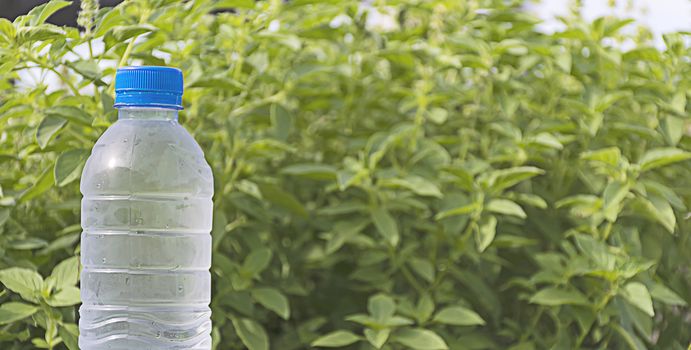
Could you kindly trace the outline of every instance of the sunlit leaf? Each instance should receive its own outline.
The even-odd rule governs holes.
[[[569,290],[552,287],[548,287],[537,292],[530,299],[531,303],[550,306],[565,305],[588,305],[589,303],[588,299],[580,292],[574,289]]]
[[[385,208],[381,207],[377,207],[371,211],[371,217],[374,224],[377,230],[381,235],[390,245],[395,246],[398,244],[400,237],[398,225],[394,219],[389,212]]]
[[[478,226],[475,237],[478,250],[481,252],[485,251],[493,241],[496,234],[496,230],[497,222],[496,218],[490,215],[483,217]]]
[[[660,148],[650,150],[643,155],[639,162],[642,171],[647,171],[685,160],[691,159],[691,152],[687,152],[679,149],[671,148]]]
[[[18,321],[28,317],[32,315],[37,312],[39,308],[36,306],[24,303],[18,302],[6,302],[0,306],[0,325],[2,325]]]
[[[444,340],[437,334],[431,330],[415,328],[409,328],[397,331],[391,339],[410,348],[418,350],[443,350],[448,349],[448,346]]]
[[[50,116],[45,116],[39,125],[36,132],[36,140],[38,144],[42,149],[46,147],[60,129],[66,124],[66,120],[58,117]]]
[[[245,318],[241,318],[239,319],[233,318],[232,321],[234,328],[242,342],[249,350],[269,350],[269,340],[265,330],[260,324],[253,320]]]
[[[653,309],[652,299],[648,290],[646,286],[639,282],[630,282],[624,287],[623,294],[624,298],[632,304],[643,311],[647,314],[652,317],[655,313]]]
[[[340,347],[349,345],[354,343],[360,340],[360,337],[348,331],[336,331],[325,335],[315,340],[311,344],[311,346],[316,347]]]
[[[290,310],[288,300],[282,293],[277,290],[273,288],[259,288],[252,290],[252,297],[267,308],[275,312],[284,319],[288,319],[290,316]]]
[[[55,184],[59,187],[65,186],[80,177],[84,165],[89,155],[88,151],[81,149],[72,149],[74,150],[69,150],[61,154],[57,159],[55,164],[54,173]]]
[[[463,326],[484,325],[485,322],[478,314],[471,310],[460,306],[450,306],[452,307],[447,307],[441,310],[434,316],[433,321],[445,324]]]
[[[35,271],[29,269],[17,267],[12,267],[0,271],[0,282],[8,289],[22,296],[25,300],[34,301],[36,300],[36,293],[40,292],[43,286],[43,278]]]

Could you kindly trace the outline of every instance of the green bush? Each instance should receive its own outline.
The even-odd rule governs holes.
[[[365,349],[686,349],[691,338],[691,226],[689,210],[691,206],[691,64],[688,32],[664,36],[665,50],[654,49],[648,31],[620,33],[636,26],[627,20],[600,18],[589,24],[573,13],[564,19],[566,29],[549,35],[535,30],[538,21],[521,11],[519,1],[482,0],[380,1],[371,8],[356,1],[276,0],[256,3],[251,0],[132,0],[111,9],[99,9],[87,0],[79,19],[83,31],[46,24],[45,19],[70,2],[52,1],[11,22],[0,18],[0,282],[0,349],[76,349],[77,330],[80,173],[90,147],[117,115],[112,106],[114,68],[100,70],[99,63],[173,65],[184,70],[186,85],[181,123],[196,135],[215,173],[216,187],[213,238],[213,336],[216,349],[285,350],[325,347]],[[59,78],[59,89],[50,90],[43,80],[49,73]],[[79,45],[89,48],[86,56],[74,52]],[[34,81],[18,74],[31,69]],[[389,21],[371,21],[377,13]],[[625,51],[621,42],[636,43]]]

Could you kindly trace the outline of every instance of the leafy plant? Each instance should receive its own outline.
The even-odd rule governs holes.
[[[537,20],[520,10],[520,1],[477,0],[384,1],[369,5],[358,1],[130,0],[114,8],[98,9],[94,1],[83,1],[79,29],[54,26],[44,21],[70,2],[52,1],[11,22],[0,18],[0,283],[0,345],[4,350],[25,348],[76,349],[77,255],[79,251],[79,176],[89,149],[115,118],[112,83],[116,67],[128,64],[162,64],[180,67],[185,73],[186,89],[181,121],[201,144],[217,178],[213,232],[213,335],[215,349],[292,349],[340,347],[359,349],[686,349],[691,339],[691,280],[690,275],[691,137],[688,99],[691,91],[688,33],[666,34],[664,50],[655,49],[646,29],[631,34],[632,21],[606,17],[585,23],[575,12],[563,19],[566,29],[549,35],[536,30]],[[57,88],[45,82],[51,76],[59,81]],[[625,50],[622,42],[636,43]]]

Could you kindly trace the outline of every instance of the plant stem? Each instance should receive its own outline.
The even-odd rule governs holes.
[[[45,339],[47,343],[48,347],[49,350],[53,350],[54,346],[53,345],[53,333],[54,321],[49,312],[46,312],[47,317],[46,330]]]
[[[607,241],[608,238],[611,233],[611,231],[613,227],[613,222],[609,221],[608,222],[606,226],[602,235],[603,241]]]
[[[529,327],[527,332],[523,333],[521,337],[521,342],[525,341],[527,339],[534,333],[533,330],[535,330],[538,322],[542,316],[544,309],[543,307],[539,307],[537,312],[533,318],[530,323],[530,327]]]
[[[121,67],[126,64],[133,49],[135,43],[139,35],[135,35],[128,44],[124,53],[117,65],[114,73],[112,82],[111,83],[109,88],[110,92],[114,92],[115,88],[115,75],[117,74],[117,70]]]
[[[592,324],[588,329],[584,330],[578,337],[574,348],[579,349],[580,349],[583,342],[589,333],[591,328],[592,328]]]
[[[412,274],[405,265],[401,265],[401,271],[404,276],[409,283],[415,288],[417,292],[421,295],[425,292],[425,289],[420,285]]]
[[[61,73],[56,69],[53,67],[48,67],[48,69],[58,76],[61,80],[63,82],[67,85],[75,96],[81,96],[78,89]]]

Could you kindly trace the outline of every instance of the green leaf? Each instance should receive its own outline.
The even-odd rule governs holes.
[[[39,255],[46,255],[52,252],[63,249],[69,249],[73,247],[80,237],[80,233],[75,233],[71,234],[67,234],[56,239],[49,243],[45,248],[38,252]],[[76,225],[79,226],[79,224]]]
[[[621,157],[621,152],[619,148],[615,147],[610,147],[602,149],[599,150],[589,151],[581,153],[580,158],[584,160],[594,161],[602,163],[615,167],[619,164]]]
[[[221,8],[232,9],[239,8],[250,9],[254,8],[256,4],[254,0],[220,0],[216,2],[214,8]]]
[[[294,51],[300,50],[302,46],[302,42],[300,38],[296,35],[292,34],[281,33],[275,32],[261,32],[257,37],[264,39],[269,39],[266,41],[276,44],[280,44]]]
[[[609,246],[605,243],[596,239],[589,235],[583,234],[576,234],[575,238],[577,246],[582,253],[595,263],[597,267],[603,270],[610,271],[614,270],[616,262],[616,258],[609,250]]]
[[[47,3],[36,7],[31,10],[28,14],[30,18],[30,25],[35,26],[42,24],[52,15],[56,12],[65,7],[69,6],[73,2],[69,1],[56,0],[52,0]]]
[[[505,169],[491,171],[488,176],[488,183],[490,188],[495,192],[499,192],[516,184],[531,178],[545,173],[544,170],[534,167],[525,166],[521,167],[517,167]]]
[[[491,212],[507,215],[510,215],[522,218],[526,218],[527,216],[525,212],[520,205],[510,200],[504,199],[493,199],[486,205],[486,209]]]
[[[542,209],[546,209],[548,206],[546,202],[543,198],[539,196],[534,194],[524,193],[510,193],[510,198],[522,203],[523,204],[531,206]]]
[[[691,159],[691,152],[687,152],[676,148],[658,148],[647,151],[642,157],[639,162],[642,171],[648,171],[671,164]]]
[[[272,257],[272,251],[267,248],[261,248],[251,252],[246,258],[243,264],[243,269],[247,271],[250,275],[255,276],[259,274],[268,267]]]
[[[89,157],[89,151],[82,149],[72,149],[61,154],[56,161],[54,169],[54,174],[55,184],[59,187],[67,185],[80,177],[87,158]]]
[[[11,267],[11,268],[0,270],[0,282],[8,289],[22,296],[25,300],[34,301],[36,300],[35,295],[40,292],[43,286],[43,279],[36,271],[24,268],[16,267]]]
[[[416,258],[411,258],[408,262],[411,267],[417,274],[428,282],[433,283],[435,279],[435,269],[432,263],[424,259]]]
[[[258,185],[263,197],[267,200],[276,205],[286,209],[296,215],[305,218],[309,215],[303,205],[290,193],[271,183],[259,182]]]
[[[601,209],[602,201],[600,198],[592,195],[573,195],[560,200],[555,203],[556,208],[571,207],[571,212],[574,216],[581,217],[587,217],[591,216],[596,213]]]
[[[362,314],[356,314],[346,317],[347,321],[355,322],[361,324],[365,326],[380,329],[378,328],[391,327],[398,327],[405,326],[413,324],[413,321],[407,318],[399,316],[393,316],[385,320],[378,320],[370,316]]]
[[[158,30],[157,28],[148,24],[138,24],[134,25],[116,26],[112,28],[112,35],[116,42],[120,43],[137,36]]]
[[[50,347],[50,346],[46,341],[46,340],[39,338],[34,338],[32,339],[31,340],[32,344],[37,348],[45,349],[49,349]]]
[[[430,330],[417,328],[407,328],[399,331],[394,334],[393,340],[403,345],[416,350],[444,350],[448,349],[446,342],[436,333]]]
[[[78,107],[72,106],[55,106],[48,108],[43,113],[48,116],[61,118],[81,125],[90,127],[92,123],[92,118],[87,112],[82,109]]]
[[[537,145],[541,146],[560,150],[564,147],[562,143],[554,136],[552,134],[543,132],[533,137],[527,138],[526,142]]]
[[[337,176],[337,169],[331,165],[321,164],[294,164],[289,166],[282,169],[281,173],[289,175],[298,176],[316,180],[335,180]]]
[[[36,132],[36,140],[40,148],[44,149],[52,139],[59,130],[66,124],[66,120],[58,117],[50,116],[45,116],[39,125]]]
[[[382,323],[376,320],[372,317],[368,315],[362,314],[354,314],[346,317],[345,320],[348,321],[358,323],[365,326],[370,327],[382,327],[383,325]]]
[[[436,220],[441,220],[450,217],[467,214],[471,213],[481,208],[480,203],[474,202],[469,204],[459,207],[443,211],[434,216]]]
[[[59,335],[69,350],[79,350],[78,343],[79,330],[77,325],[64,323],[59,327],[58,332]]]
[[[98,65],[96,61],[92,60],[79,60],[74,62],[67,62],[66,64],[87,80],[96,82],[96,84],[102,86],[106,84],[100,81],[102,74],[102,69]]]
[[[16,34],[16,31],[13,24],[8,20],[4,18],[0,18],[0,35],[1,35],[5,38],[7,42],[11,42],[14,38]]]
[[[282,105],[274,102],[270,107],[270,117],[273,133],[278,140],[285,142],[291,134],[294,128],[295,116],[292,112]],[[336,168],[334,167],[331,172],[334,173],[327,178],[329,179],[336,179]]]
[[[617,221],[616,220],[620,210],[620,204],[629,192],[629,185],[627,182],[617,181],[611,181],[607,186],[604,191],[603,198],[603,210],[605,214],[606,219],[611,222]]]
[[[371,212],[371,218],[374,224],[378,231],[382,236],[390,245],[395,247],[399,242],[399,235],[398,226],[396,222],[393,218],[389,213],[387,209],[383,207],[375,207]]]
[[[23,319],[28,317],[32,315],[38,311],[38,307],[33,305],[28,304],[19,302],[8,302],[0,305],[0,325],[12,323]]]
[[[207,88],[219,88],[230,91],[234,91],[243,89],[247,88],[242,83],[233,79],[226,77],[201,77],[190,84],[186,88],[206,87]]]
[[[11,210],[8,208],[0,208],[0,229],[10,217]],[[0,197],[2,197],[1,194]]]
[[[120,11],[114,10],[110,10],[105,13],[98,22],[95,26],[93,33],[94,38],[98,38],[104,35],[112,28],[117,25],[122,23],[124,19]]]
[[[654,311],[651,296],[648,290],[645,285],[639,282],[630,282],[625,286],[623,290],[623,294],[624,298],[634,306],[645,312],[645,313],[651,317],[655,315]]]
[[[674,116],[668,115],[663,121],[661,127],[668,142],[673,145],[677,145],[683,136],[684,134],[684,128],[685,120]]]
[[[46,24],[36,27],[27,27],[19,28],[17,35],[17,44],[23,44],[27,42],[45,41],[49,41],[64,37],[65,35],[65,31],[57,26]]]
[[[15,250],[32,250],[42,248],[48,245],[47,241],[37,238],[26,238],[28,239],[17,240],[9,242],[8,247]]]
[[[554,287],[549,287],[536,292],[530,299],[530,303],[531,303],[549,306],[568,305],[589,305],[588,299],[579,291],[574,289],[570,290],[561,289]]]
[[[340,191],[344,191],[351,186],[357,184],[360,180],[360,173],[355,173],[351,171],[347,170],[337,171],[337,181]]]
[[[333,227],[333,236],[328,240],[325,248],[327,254],[331,254],[338,250],[349,240],[351,240],[369,224],[369,221],[361,220],[356,221],[338,221]]]
[[[282,293],[277,290],[273,288],[259,288],[252,290],[252,297],[261,304],[268,309],[274,312],[284,319],[289,319],[290,315],[290,310],[288,300]]]
[[[413,175],[409,175],[404,178],[400,178],[384,179],[379,181],[379,186],[396,187],[403,187],[421,196],[427,196],[431,197],[442,198],[443,196],[437,185],[422,177]]]
[[[434,301],[431,296],[427,293],[423,293],[420,297],[417,304],[415,311],[415,316],[419,323],[423,323],[427,321],[430,317],[434,311],[435,306]]]
[[[447,307],[441,310],[434,316],[433,321],[445,324],[463,326],[484,325],[485,321],[475,312],[464,307],[458,306],[454,306],[450,307]]]
[[[52,169],[52,165],[50,168],[46,169],[35,183],[29,188],[21,194],[20,199],[21,202],[26,202],[43,193],[52,187],[54,183],[54,177]]]
[[[633,332],[630,332],[623,328],[617,323],[614,323],[609,326],[619,334],[624,341],[627,347],[631,350],[646,350],[647,348],[639,339]]]
[[[653,220],[659,222],[669,233],[673,233],[676,226],[676,217],[673,209],[667,200],[661,196],[649,194],[648,199],[640,197],[638,199],[638,203],[640,203],[640,207],[644,214]]]
[[[439,198],[443,197],[443,195],[439,189],[438,186],[431,182],[431,181],[419,176],[410,175],[403,179],[403,183],[405,183],[405,186],[411,190],[415,193],[422,196],[429,196]]]
[[[80,296],[80,291],[78,287],[74,286],[65,286],[60,289],[53,295],[45,300],[49,305],[55,307],[62,307],[75,305],[81,303]]]
[[[341,347],[349,345],[354,343],[360,340],[361,338],[351,332],[339,330],[328,334],[318,338],[311,343],[311,346],[316,347]]]
[[[232,318],[232,323],[239,337],[245,346],[250,350],[269,350],[269,340],[265,330],[261,325],[253,320],[246,318]]]
[[[269,66],[269,62],[268,53],[261,51],[256,51],[245,59],[258,73],[264,73]]]
[[[436,108],[432,108],[429,112],[428,118],[434,123],[439,125],[443,124],[447,121],[448,117],[448,112],[446,109],[440,108],[434,107]]]
[[[496,229],[497,221],[494,216],[484,216],[479,223],[478,228],[475,235],[477,248],[480,252],[484,252],[489,246],[493,241],[496,234]]]
[[[468,170],[461,167],[444,167],[443,170],[449,173],[455,177],[455,182],[459,187],[468,191],[472,191],[474,184],[474,178],[472,174],[468,172]]]
[[[666,304],[671,305],[686,306],[688,303],[675,292],[662,284],[656,282],[650,290],[652,298],[660,301]]]
[[[61,288],[76,285],[79,279],[80,270],[80,266],[79,257],[75,256],[64,260],[57,265],[53,270],[50,276],[45,280],[51,282],[54,287]]]
[[[391,332],[391,329],[388,328],[379,330],[371,329],[368,328],[364,330],[364,334],[369,343],[377,349],[381,349],[388,339]]]
[[[373,316],[375,320],[379,321],[384,322],[388,319],[394,315],[396,307],[394,300],[390,297],[384,294],[378,294],[368,299],[368,309],[369,313]]]
[[[668,187],[658,182],[654,181],[640,181],[645,187],[646,191],[650,191],[650,192],[661,196],[665,199],[674,207],[680,210],[687,210],[684,202],[675,191]]]

